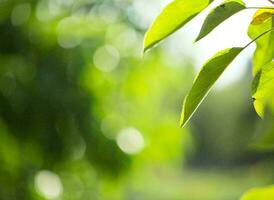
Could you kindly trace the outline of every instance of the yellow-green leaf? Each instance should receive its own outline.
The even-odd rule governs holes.
[[[273,16],[274,12],[274,10],[272,9],[259,9],[254,15],[251,24],[255,25],[259,25],[263,23],[268,19]]]
[[[238,12],[246,8],[244,3],[240,0],[231,0],[227,1],[213,9],[208,15],[203,24],[200,32],[196,40],[197,41],[204,37],[208,34],[220,24],[227,19]]]
[[[262,68],[259,72],[255,77],[253,83],[253,95],[252,95],[254,107],[259,116],[263,117],[265,108],[266,105],[274,102],[274,97],[273,93],[274,89],[274,60],[266,65],[262,67]]]
[[[146,33],[144,41],[144,52],[150,48],[180,28],[193,18],[209,5],[212,0],[174,0],[166,6],[152,24],[148,31]]]
[[[274,186],[268,186],[270,187],[260,188],[255,188],[248,191],[242,196],[240,200],[273,200],[274,198]]]
[[[206,62],[197,76],[191,89],[184,101],[183,106],[180,123],[183,127],[191,117],[197,108],[208,93],[211,88],[227,67],[236,57],[243,49],[244,48],[230,48],[222,51],[218,53],[213,57]]]
[[[274,32],[272,31],[263,36],[256,40],[256,47],[257,45],[253,58],[253,74],[256,75],[261,68],[263,66],[268,63],[273,59],[274,55]],[[250,24],[248,30],[248,34],[249,36],[252,40],[262,33],[267,31],[274,27],[274,17],[272,16],[266,20],[262,23],[257,25],[253,24]]]

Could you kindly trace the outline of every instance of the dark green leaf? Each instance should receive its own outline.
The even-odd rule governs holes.
[[[202,101],[208,93],[211,88],[216,81],[224,71],[226,68],[235,58],[243,49],[244,48],[230,48],[222,51],[218,53],[213,57],[207,61],[204,65],[196,78],[192,87],[189,93],[186,97],[184,101],[181,117],[181,121],[180,122],[181,126],[184,126],[190,118],[197,108]]]
[[[219,6],[213,9],[209,14],[205,20],[203,24],[200,32],[196,40],[197,41],[204,37],[208,34],[220,24],[227,19],[236,13],[246,8],[244,3],[240,0],[229,0],[231,1],[227,1]]]

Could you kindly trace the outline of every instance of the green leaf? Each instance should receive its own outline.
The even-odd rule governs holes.
[[[228,1],[227,1],[213,9],[208,15],[203,24],[200,32],[196,40],[197,41],[203,38],[219,25],[227,19],[238,12],[246,8],[244,3],[240,0],[230,0]]]
[[[174,0],[169,4],[165,7],[158,17],[154,21],[149,29],[146,33],[144,41],[144,52],[146,51],[165,38],[180,28],[193,18],[203,10],[207,7],[212,0]]]
[[[273,120],[274,122],[274,117],[273,112],[269,111],[271,110],[266,110],[266,112],[264,116],[264,120],[261,121],[256,128],[254,135],[255,137],[252,138],[250,143],[247,148],[257,151],[262,151],[266,152],[267,151],[272,151],[273,153],[274,147],[274,125]]]
[[[230,48],[222,51],[218,53],[213,57],[207,61],[204,65],[196,78],[192,87],[189,93],[186,97],[184,101],[180,122],[181,126],[184,126],[191,117],[199,105],[208,93],[210,89],[227,67],[243,49],[244,48]]]
[[[253,93],[252,95],[254,107],[259,116],[263,117],[264,116],[265,106],[274,102],[274,93],[273,95],[274,87],[274,61],[273,61],[262,67],[262,69],[258,72],[253,81]]]
[[[272,60],[274,56],[274,32],[272,31],[256,40],[256,45],[257,47],[254,54],[253,59],[253,74],[256,75],[261,68]],[[262,23],[258,24],[250,24],[248,30],[248,34],[249,36],[252,40],[262,33],[274,27],[274,17],[272,16],[266,20]],[[256,15],[257,14],[253,15],[256,16]]]
[[[255,188],[250,190],[243,195],[240,200],[273,200],[274,198],[274,186],[268,186],[270,187],[260,188]]]

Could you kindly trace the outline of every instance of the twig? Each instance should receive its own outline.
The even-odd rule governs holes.
[[[251,44],[264,35],[274,30],[274,28],[272,28],[264,32],[259,35],[245,46],[244,45],[244,50],[246,48]]]

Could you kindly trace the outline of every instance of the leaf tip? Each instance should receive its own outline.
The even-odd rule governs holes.
[[[187,98],[187,96],[186,96],[183,103],[183,106],[180,119],[180,127],[184,128],[186,125],[189,119],[188,117],[187,119],[185,112],[186,106],[185,106]]]
[[[262,119],[264,118],[264,107],[262,103],[256,99],[257,98],[252,97],[253,103],[254,108],[258,116]]]
[[[143,58],[144,54],[146,54],[149,50],[151,48],[143,47],[142,50],[142,56]]]
[[[144,37],[142,50],[141,54],[142,52],[142,57],[143,57],[145,53],[146,53],[148,49],[146,43],[146,37]]]
[[[181,115],[180,123],[180,127],[184,128],[185,124],[184,119]]]
[[[183,113],[182,113],[180,121],[180,127],[183,128],[186,126],[190,118],[186,118]]]
[[[202,38],[199,34],[194,41],[194,43],[198,42],[201,38],[202,40]]]
[[[186,122],[182,121],[184,122],[180,122],[180,127],[183,128],[186,126]]]
[[[148,52],[156,43],[157,42],[152,42],[148,39],[149,37],[149,31],[147,31],[144,37],[143,43],[142,54],[144,54]]]

